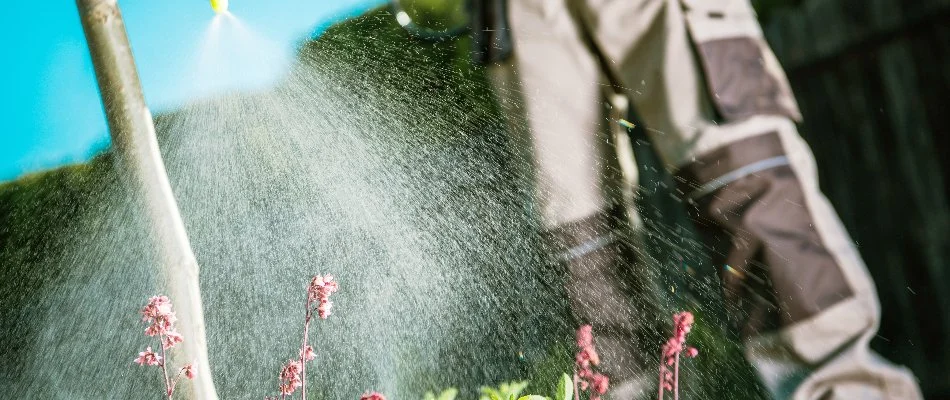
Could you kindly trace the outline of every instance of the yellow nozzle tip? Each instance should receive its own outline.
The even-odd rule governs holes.
[[[210,0],[210,3],[213,10],[218,13],[223,13],[228,11],[228,0]]]

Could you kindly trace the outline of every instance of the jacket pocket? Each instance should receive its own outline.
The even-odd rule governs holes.
[[[681,0],[690,35],[701,63],[710,97],[722,117],[729,122],[742,120],[757,115],[780,115],[788,117],[797,122],[801,122],[801,115],[784,72],[765,40],[753,9],[747,0]]]

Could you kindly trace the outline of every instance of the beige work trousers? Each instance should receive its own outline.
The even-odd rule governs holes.
[[[743,333],[747,357],[776,399],[921,399],[913,374],[882,359],[868,349],[878,327],[880,310],[874,285],[860,256],[827,199],[820,193],[812,152],[796,131],[800,114],[781,67],[766,44],[752,7],[747,0],[581,0],[584,20],[591,29],[632,102],[649,129],[651,140],[682,186],[683,195],[694,203],[699,228],[718,233],[725,246],[715,262],[730,265],[731,274],[724,274],[728,302],[743,298],[743,280],[763,269],[774,306],[752,307]],[[604,137],[610,122],[605,118],[604,79],[598,63],[580,36],[564,0],[509,0],[509,15],[515,54],[506,64],[492,66],[495,90],[510,119],[513,130],[527,133],[532,145],[538,177],[539,199],[545,223],[551,230],[592,216],[610,206],[604,176],[614,150]],[[634,398],[636,390],[614,391],[613,398]],[[769,314],[779,323],[768,327]],[[655,386],[641,389],[655,393]]]

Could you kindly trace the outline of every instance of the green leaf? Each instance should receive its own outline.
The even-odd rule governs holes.
[[[497,389],[492,387],[484,386],[480,388],[482,395],[479,400],[516,400],[527,387],[530,383],[527,381],[513,381],[511,382],[505,382],[499,385]]]
[[[458,390],[455,388],[448,388],[443,391],[439,395],[437,400],[454,400],[458,394]]]
[[[571,377],[567,373],[563,373],[561,377],[558,384],[557,389],[555,400],[571,400],[573,395],[573,381]]]
[[[527,395],[519,398],[518,400],[551,400],[548,398],[543,396],[535,395]]]
[[[510,382],[504,383],[500,386],[500,392],[508,397],[514,397],[516,400],[521,394],[529,385],[529,381],[514,381]]]
[[[423,400],[436,400],[436,398],[433,392],[430,391],[425,393]]]
[[[502,395],[497,389],[490,387],[486,386],[482,386],[480,389],[481,393],[480,400],[505,400],[505,396]]]

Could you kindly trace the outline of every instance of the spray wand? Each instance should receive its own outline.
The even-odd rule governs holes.
[[[217,400],[209,366],[203,314],[198,278],[199,269],[190,245],[159,151],[153,120],[144,98],[119,8],[115,0],[76,0],[77,6],[92,59],[118,165],[125,181],[135,192],[143,197],[155,239],[162,271],[170,295],[178,306],[178,330],[187,340],[176,348],[175,357],[195,364],[196,374],[190,389],[180,391],[187,398],[198,400]],[[227,9],[227,0],[212,0],[212,7]]]

